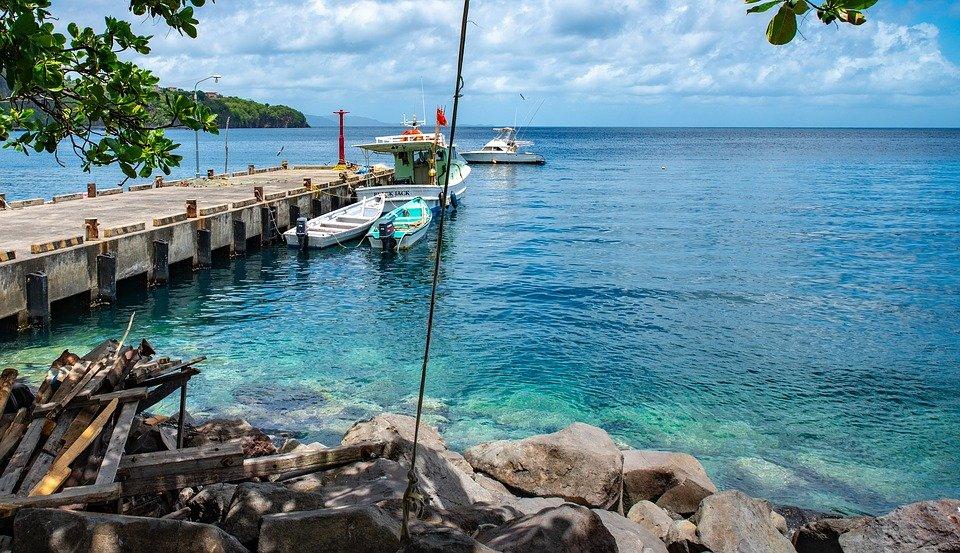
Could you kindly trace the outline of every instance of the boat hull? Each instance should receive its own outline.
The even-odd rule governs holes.
[[[386,185],[382,186],[364,187],[356,189],[358,202],[381,193],[385,198],[385,207],[383,211],[387,212],[397,208],[416,197],[421,196],[434,213],[439,212],[439,197],[442,192],[442,186],[430,185]],[[450,188],[453,201],[449,204],[454,207],[462,203],[467,189],[466,185],[462,181],[455,186],[451,183]]]
[[[372,224],[382,216],[385,204],[382,197],[373,196],[309,220],[306,224],[307,247],[319,249],[335,245],[340,245],[351,240],[362,237],[370,228]],[[300,240],[295,226],[283,233],[284,240],[290,247],[300,247]]]
[[[529,152],[525,152],[513,154],[506,152],[493,152],[476,151],[472,152],[461,152],[460,154],[468,163],[477,164],[545,164],[545,159],[541,156],[537,154]]]
[[[405,250],[409,249],[424,238],[430,225],[424,225],[413,232],[405,234],[400,240],[397,246],[399,250]],[[367,238],[372,248],[379,249],[383,249],[383,245],[380,239],[368,234]]]

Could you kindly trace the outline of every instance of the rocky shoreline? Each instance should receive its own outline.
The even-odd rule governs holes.
[[[604,430],[578,422],[559,432],[513,441],[496,441],[478,445],[461,454],[451,450],[436,429],[422,425],[415,473],[420,491],[416,516],[412,518],[410,551],[451,552],[528,552],[541,551],[653,553],[739,552],[856,553],[877,552],[960,552],[960,501],[947,499],[909,504],[880,517],[833,518],[826,515],[772,507],[770,503],[733,490],[718,490],[698,460],[684,453],[619,449]],[[273,552],[326,551],[393,552],[400,550],[400,521],[412,446],[413,418],[401,415],[383,414],[355,424],[343,437],[340,446],[383,443],[382,455],[329,469],[189,487],[119,509],[141,515],[112,514],[95,505],[18,509],[3,532],[12,552]],[[239,442],[247,456],[272,455],[279,451],[265,434],[241,421],[213,421],[189,427],[190,445]],[[278,453],[299,453],[326,449],[325,445],[285,442]]]

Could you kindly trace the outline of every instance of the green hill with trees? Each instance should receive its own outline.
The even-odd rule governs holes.
[[[219,128],[225,128],[229,116],[229,127],[234,128],[302,128],[309,127],[306,117],[302,112],[288,106],[266,104],[242,98],[198,91],[198,96],[200,104],[216,116],[216,123]],[[193,101],[193,92],[172,88],[163,89],[163,97],[164,101],[172,100],[171,96],[179,95]],[[164,113],[158,106],[152,112],[156,114]]]

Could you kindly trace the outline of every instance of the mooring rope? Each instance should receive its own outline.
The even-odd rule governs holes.
[[[447,207],[450,173],[449,167],[445,172],[443,191],[440,201],[440,215],[438,223],[437,245],[435,255],[423,358],[420,379],[414,431],[413,448],[408,476],[408,484],[404,493],[402,505],[401,548],[405,551],[410,544],[409,525],[410,510],[415,500],[419,502],[422,495],[419,490],[418,481],[415,470],[420,426],[421,422],[430,349],[442,250],[445,216]],[[457,71],[447,159],[448,164],[452,164],[452,159],[457,121],[459,101],[463,84],[462,75],[469,6],[469,0],[464,0],[459,46]]]

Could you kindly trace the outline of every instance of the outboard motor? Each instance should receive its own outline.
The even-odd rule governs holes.
[[[299,217],[296,221],[296,234],[300,250],[306,250],[308,242],[307,227],[307,217]]]
[[[378,232],[382,246],[384,252],[397,250],[397,242],[394,235],[395,231],[394,225],[392,221],[381,223],[378,224]]]

